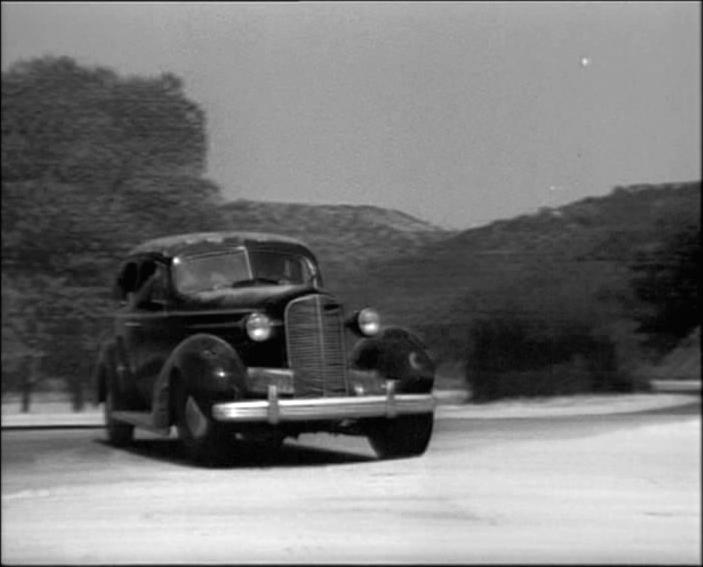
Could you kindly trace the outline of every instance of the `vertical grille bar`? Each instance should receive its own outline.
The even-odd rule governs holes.
[[[295,372],[295,395],[301,397],[331,396],[348,394],[347,371],[342,308],[326,295],[312,294],[295,299],[287,306],[285,314],[287,348],[289,365]]]

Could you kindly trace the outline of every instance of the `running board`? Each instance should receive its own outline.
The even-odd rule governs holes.
[[[153,421],[152,414],[149,412],[123,411],[113,411],[112,416],[114,420],[131,424],[137,427],[142,428],[161,435],[169,435],[170,431],[170,427],[163,428],[154,426]]]

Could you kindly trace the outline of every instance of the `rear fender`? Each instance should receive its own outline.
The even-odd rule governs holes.
[[[172,397],[175,380],[180,380],[188,393],[193,396],[200,406],[209,413],[212,404],[218,401],[230,401],[241,399],[245,391],[246,383],[246,368],[236,350],[224,340],[214,335],[200,333],[189,337],[180,343],[173,351],[155,381],[153,392],[152,415],[155,427],[169,427],[174,421]]]
[[[118,364],[117,355],[117,346],[113,340],[102,344],[96,362],[92,370],[92,378],[95,395],[95,403],[98,404],[105,401],[107,392],[108,380],[114,380],[118,378],[115,373]]]
[[[107,374],[112,366],[112,358],[114,355],[114,343],[110,342],[102,345],[98,355],[96,363],[93,368],[91,378],[93,386],[94,396],[95,405],[105,401],[107,388]]]
[[[378,337],[361,339],[355,346],[352,352],[350,361],[353,368],[364,371],[374,371],[378,373],[380,378],[384,380],[398,380],[396,391],[404,393],[429,393],[433,389],[436,366],[423,342],[414,334],[404,329],[396,327],[390,327],[383,330]]]

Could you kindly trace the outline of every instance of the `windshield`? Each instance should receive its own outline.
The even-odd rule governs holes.
[[[275,285],[302,284],[310,282],[314,276],[310,261],[302,256],[280,252],[250,250],[248,254],[242,249],[207,255],[173,259],[173,278],[176,289],[185,294],[251,285]]]

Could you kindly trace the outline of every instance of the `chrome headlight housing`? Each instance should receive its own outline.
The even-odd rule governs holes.
[[[268,340],[271,336],[273,332],[273,322],[265,313],[256,312],[249,315],[246,320],[246,331],[250,339],[256,342],[262,342]]]
[[[369,337],[377,335],[380,330],[380,316],[377,311],[371,308],[364,308],[357,313],[356,320],[357,327],[362,334]]]

